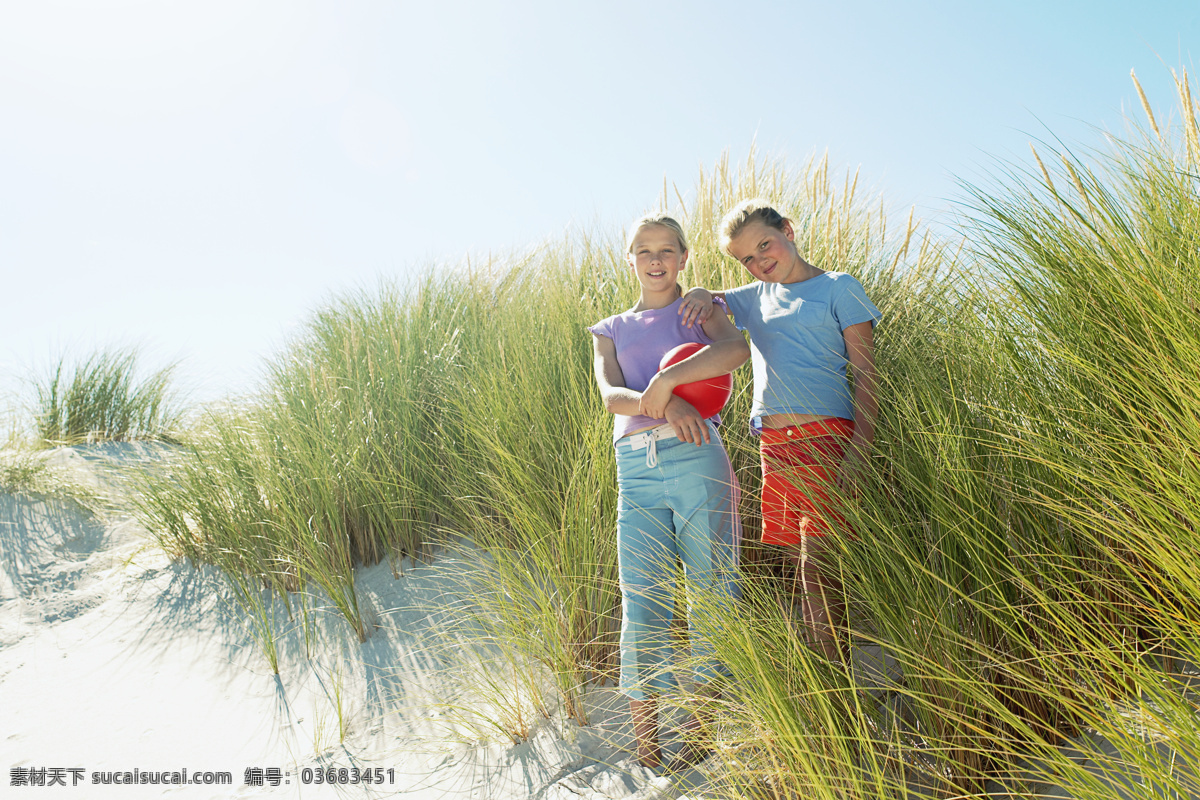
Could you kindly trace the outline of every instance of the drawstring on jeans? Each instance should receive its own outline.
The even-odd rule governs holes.
[[[673,429],[668,423],[630,436],[628,440],[633,451],[647,448],[646,464],[647,468],[653,468],[658,465],[657,448],[656,444],[658,439],[667,436],[674,435]]]
[[[646,462],[647,468],[654,468],[658,465],[657,448],[657,441],[662,438],[668,438],[676,435],[670,424],[664,424],[654,428],[632,435],[628,438],[632,450],[647,449]],[[711,435],[716,436],[716,429],[711,421],[705,419],[705,423],[709,428]]]

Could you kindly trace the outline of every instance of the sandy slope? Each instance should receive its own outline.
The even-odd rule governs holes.
[[[308,655],[296,625],[282,639],[281,675],[273,674],[215,570],[170,562],[128,517],[94,520],[69,503],[1,495],[0,500],[0,755],[6,790],[16,781],[53,781],[56,769],[75,797],[277,797],[576,798],[679,796],[669,783],[636,766],[625,751],[629,735],[614,691],[600,689],[589,696],[593,724],[583,729],[559,717],[535,720],[530,738],[518,744],[496,733],[468,709],[481,700],[464,692],[462,676],[479,667],[446,635],[448,610],[460,602],[455,574],[470,564],[448,554],[430,565],[408,565],[397,579],[386,563],[361,572],[359,594],[373,606],[377,630],[360,646],[342,620],[326,609],[315,612],[324,632],[319,649]],[[101,482],[108,467],[138,459],[139,450],[111,447],[59,451],[51,457],[82,481]],[[229,772],[231,785],[93,785],[93,772],[182,772],[193,778],[200,772]],[[370,769],[383,783],[335,786],[304,783],[304,770],[324,767]],[[280,785],[247,785],[246,769],[279,769]],[[278,605],[280,628],[290,627]]]

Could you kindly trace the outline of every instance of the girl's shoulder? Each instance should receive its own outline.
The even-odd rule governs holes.
[[[606,317],[595,323],[585,326],[588,331],[595,335],[604,336],[608,338],[613,338],[614,329],[619,323],[620,313]]]
[[[613,338],[614,332],[631,327],[641,330],[647,327],[662,324],[663,320],[670,321],[675,319],[678,314],[678,306],[682,300],[678,299],[667,307],[638,310],[636,306],[619,313],[610,316],[586,328],[593,333]]]
[[[876,323],[882,320],[883,315],[867,294],[861,282],[854,276],[844,272],[827,272],[828,279],[824,294],[835,316],[841,323],[843,328],[849,325],[870,320]]]
[[[839,282],[845,282],[858,283],[858,281],[854,276],[847,272],[832,270],[825,270],[822,275],[816,277],[823,277],[835,284]]]
[[[828,270],[804,283],[811,283],[811,289],[826,295],[835,296],[848,293],[853,294],[861,294],[865,291],[860,281],[848,272]]]
[[[833,283],[836,290],[842,292],[864,297],[866,296],[866,290],[860,280],[850,273],[842,272],[837,272],[833,273],[827,273],[833,276]]]
[[[742,297],[759,294],[767,285],[761,281],[756,280],[731,289],[722,290],[726,297],[733,295],[738,297]]]
[[[749,304],[757,303],[767,289],[767,285],[760,281],[755,281],[732,289],[723,290],[724,297],[727,307],[736,313],[737,309]]]

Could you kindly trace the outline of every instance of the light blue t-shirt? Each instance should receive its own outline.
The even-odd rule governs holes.
[[[878,322],[882,316],[857,279],[845,273],[825,272],[808,280],[786,284],[757,281],[725,292],[725,299],[737,327],[750,333],[754,379],[754,400],[751,414],[753,427],[759,427],[762,415],[785,413],[824,415],[854,419],[854,408],[848,380],[848,360],[843,331],[850,326],[867,321]]]

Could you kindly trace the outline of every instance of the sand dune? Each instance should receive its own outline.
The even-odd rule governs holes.
[[[446,555],[427,565],[404,564],[399,579],[385,563],[360,572],[359,595],[372,605],[376,631],[363,645],[333,610],[316,608],[321,644],[308,654],[299,628],[276,603],[282,650],[278,677],[272,671],[215,569],[171,562],[133,520],[120,514],[98,520],[68,501],[2,495],[0,507],[0,762],[8,766],[7,784],[76,783],[76,797],[291,797],[546,798],[679,796],[668,781],[638,767],[623,749],[628,743],[620,700],[612,689],[594,691],[589,698],[594,724],[582,729],[558,716],[534,721],[531,737],[519,743],[487,735],[462,676],[484,667],[444,635],[459,597],[457,571],[469,567],[465,556]],[[77,480],[113,490],[105,474],[145,455],[134,446],[111,446],[58,450],[50,457]],[[330,768],[371,772],[372,784],[316,785],[318,771]],[[228,773],[226,785],[148,783],[152,779],[181,779],[185,768],[190,782],[207,773]],[[107,776],[144,782],[133,786],[104,784]]]

